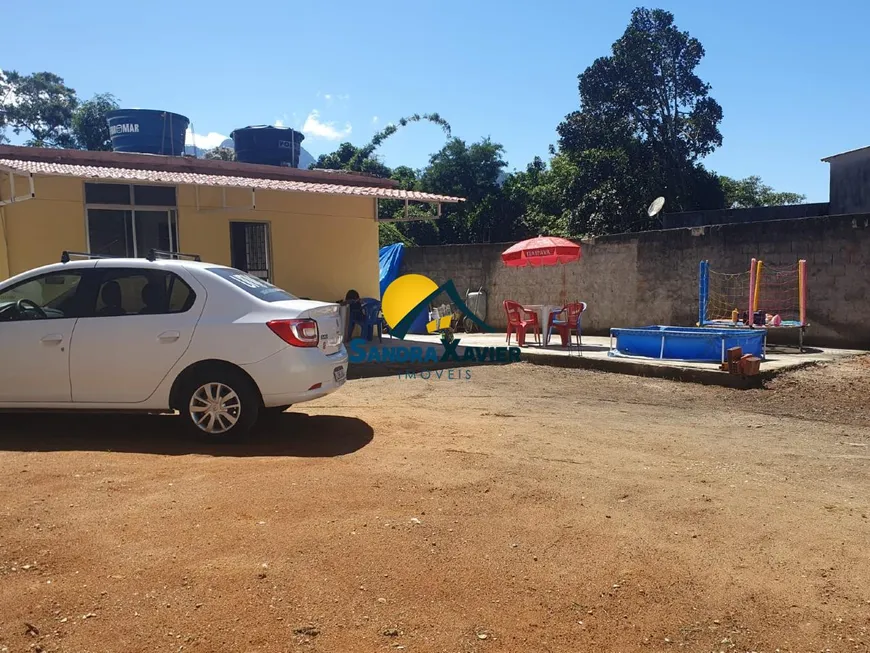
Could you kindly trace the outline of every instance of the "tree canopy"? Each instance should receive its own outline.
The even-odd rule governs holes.
[[[6,75],[7,91],[7,100],[3,107],[8,124],[16,135],[23,133],[29,134],[26,145],[46,147],[74,148],[77,144],[72,130],[72,119],[79,102],[75,94],[75,90],[65,85],[63,78],[51,72],[40,72],[29,75],[22,75],[15,71],[8,71]]]
[[[724,200],[716,178],[703,167],[701,160],[723,142],[719,127],[723,115],[720,105],[709,95],[710,85],[699,78],[695,71],[705,54],[701,42],[675,26],[673,14],[664,10],[634,9],[624,34],[613,44],[610,55],[595,60],[579,77],[580,109],[568,115],[558,127],[560,151],[577,165],[584,180],[583,199],[579,208],[591,232],[621,231],[652,226],[644,210],[655,196],[665,196],[670,210],[718,208]]]
[[[439,125],[448,137],[452,134],[450,125],[436,113],[430,114],[415,114],[400,119],[397,124],[389,124],[373,136],[369,143],[362,147],[356,147],[348,142],[342,143],[335,152],[322,155],[309,167],[324,169],[343,170],[366,173],[385,178],[391,175],[390,169],[381,162],[375,155],[376,149],[388,138],[397,132],[400,127],[404,127],[411,123],[426,121]]]
[[[776,192],[771,186],[764,184],[759,176],[751,176],[741,180],[737,180],[726,176],[719,176],[725,198],[725,208],[748,208],[780,205],[801,204],[806,201],[806,195],[790,192]]]
[[[7,105],[10,103],[12,87],[8,82],[4,72],[0,69],[0,144],[8,143],[8,138],[5,132],[8,124]]]
[[[73,135],[77,145],[80,149],[109,151],[112,149],[107,118],[110,112],[120,108],[117,99],[109,93],[96,94],[93,98],[82,103],[73,114],[71,123]]]
[[[107,114],[120,107],[117,100],[111,93],[98,94],[83,102],[78,98],[74,89],[66,85],[63,78],[51,72],[37,72],[25,76],[16,71],[8,71],[0,75],[0,143],[8,141],[3,131],[7,126],[17,135],[25,135],[24,144],[28,146],[96,150],[111,150]]]
[[[209,160],[213,160],[234,161],[236,157],[234,149],[218,146],[204,152],[203,158]]]

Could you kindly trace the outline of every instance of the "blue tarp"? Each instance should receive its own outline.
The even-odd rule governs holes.
[[[379,249],[379,270],[380,292],[381,297],[383,297],[384,292],[391,282],[399,276],[399,271],[403,255],[403,249],[404,245],[401,243],[397,243]]]

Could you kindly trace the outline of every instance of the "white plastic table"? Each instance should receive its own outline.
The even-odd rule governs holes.
[[[538,315],[538,320],[541,326],[542,334],[542,346],[548,346],[549,342],[549,329],[547,328],[549,317],[552,313],[560,313],[564,306],[561,304],[557,305],[543,304],[541,305],[524,305],[523,308],[530,311],[534,311]]]

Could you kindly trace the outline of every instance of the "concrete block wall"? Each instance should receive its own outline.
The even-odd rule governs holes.
[[[720,272],[745,272],[753,256],[775,266],[791,265],[802,257],[808,261],[808,345],[870,348],[870,214],[823,217],[657,231],[601,237],[582,242],[582,258],[576,263],[549,268],[506,268],[499,257],[510,243],[407,248],[401,273],[420,273],[440,284],[452,278],[460,293],[482,286],[488,292],[487,322],[502,330],[507,325],[501,303],[509,298],[525,304],[585,301],[590,305],[584,319],[584,332],[606,334],[610,328],[655,324],[694,325],[697,320],[699,260],[709,259],[711,268]]]

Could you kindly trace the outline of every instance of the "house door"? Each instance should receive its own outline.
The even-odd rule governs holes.
[[[234,268],[241,270],[265,281],[271,282],[270,252],[270,239],[269,224],[264,222],[230,221],[230,230],[231,264]]]

